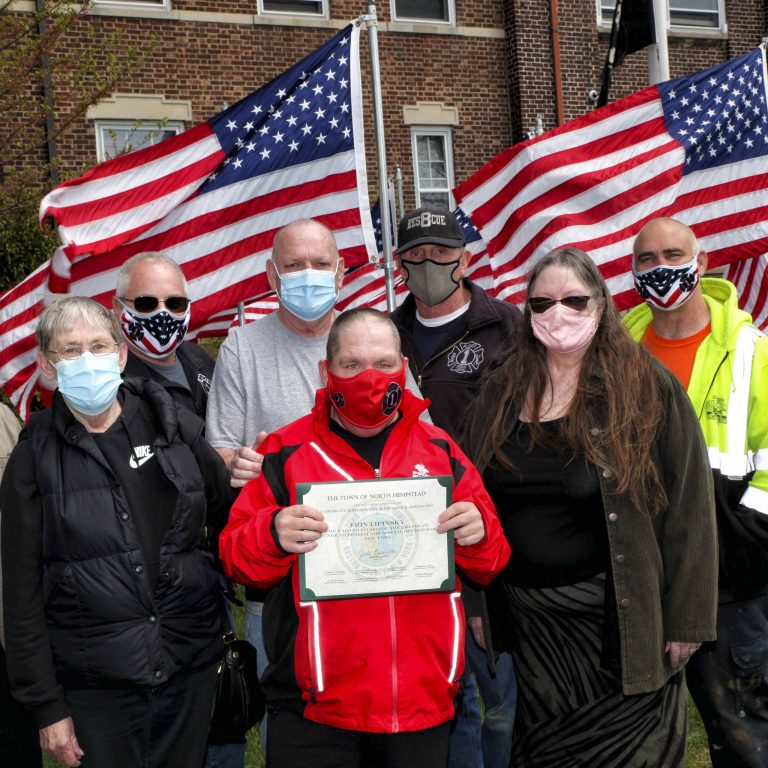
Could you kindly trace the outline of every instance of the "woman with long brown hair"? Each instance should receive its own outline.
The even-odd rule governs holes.
[[[492,594],[491,609],[495,645],[513,652],[519,688],[513,766],[565,768],[569,766],[683,766],[685,759],[687,698],[682,667],[699,645],[714,636],[717,580],[714,510],[710,471],[697,420],[685,391],[668,371],[653,360],[624,330],[602,275],[587,254],[575,248],[561,248],[543,256],[529,277],[524,326],[509,357],[491,373],[469,416],[464,443],[493,498],[513,553]]]

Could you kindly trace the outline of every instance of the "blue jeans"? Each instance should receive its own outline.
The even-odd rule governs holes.
[[[483,768],[483,756],[480,739],[482,724],[482,715],[475,677],[467,663],[464,672],[459,682],[459,690],[455,699],[456,712],[451,725],[447,768]]]
[[[245,761],[245,757],[247,744],[245,741],[241,743],[231,743],[219,745],[208,744],[205,759],[204,768],[243,768]]]
[[[768,633],[768,595],[749,600],[720,605],[717,618],[717,639],[715,643],[706,645],[692,656],[686,667],[686,674],[689,690],[707,731],[713,768],[765,768],[768,751]]]
[[[465,717],[473,717],[473,706],[477,707],[477,720],[473,719],[465,726],[459,724],[460,716],[457,708],[457,721],[450,743],[449,768],[480,765],[486,768],[508,768],[510,761],[517,694],[517,687],[511,654],[501,653],[496,662],[496,674],[493,678],[488,669],[486,652],[475,643],[471,632],[467,631],[465,645],[467,669],[463,678],[471,678],[473,686],[476,681],[485,709],[485,717],[480,728],[479,719],[479,705],[476,691],[469,698],[469,704],[462,707],[462,714],[466,711]],[[480,745],[481,756],[478,762],[477,751],[478,740]]]
[[[252,644],[257,650],[257,669],[260,680],[269,664],[264,642],[262,619],[263,603],[252,601],[246,601],[246,640]],[[259,725],[259,732],[261,743],[262,751],[266,756],[267,720],[265,716]]]

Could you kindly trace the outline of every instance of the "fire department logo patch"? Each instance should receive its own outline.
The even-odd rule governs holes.
[[[453,347],[448,355],[447,362],[449,369],[453,372],[463,374],[468,374],[478,370],[484,359],[484,349],[482,345],[475,341],[460,342]]]
[[[390,382],[384,395],[382,401],[382,410],[385,415],[388,416],[395,412],[399,406],[402,396],[402,388],[395,382]]]

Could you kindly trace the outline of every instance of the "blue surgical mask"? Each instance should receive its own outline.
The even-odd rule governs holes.
[[[73,360],[61,360],[54,365],[57,372],[58,388],[66,401],[73,409],[85,415],[95,416],[107,410],[114,400],[121,382],[118,353],[96,356],[92,355],[89,351],[85,351],[80,357]]]
[[[338,297],[338,292],[336,286],[336,271],[306,269],[297,272],[277,273],[280,279],[279,296],[281,303],[290,313],[303,320],[309,322],[317,320],[329,311],[335,304]]]

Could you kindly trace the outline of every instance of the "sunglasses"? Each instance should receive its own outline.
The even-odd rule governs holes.
[[[552,308],[555,304],[559,303],[571,309],[581,312],[585,311],[588,307],[591,296],[569,296],[559,299],[554,299],[542,297],[532,297],[528,299],[528,305],[533,313],[542,313]]]
[[[122,300],[133,304],[134,308],[139,312],[144,313],[148,313],[157,309],[160,304],[164,305],[166,309],[173,313],[180,314],[186,312],[190,304],[190,299],[182,296],[172,296],[168,297],[163,301],[154,296],[138,296],[133,299],[123,298]]]

